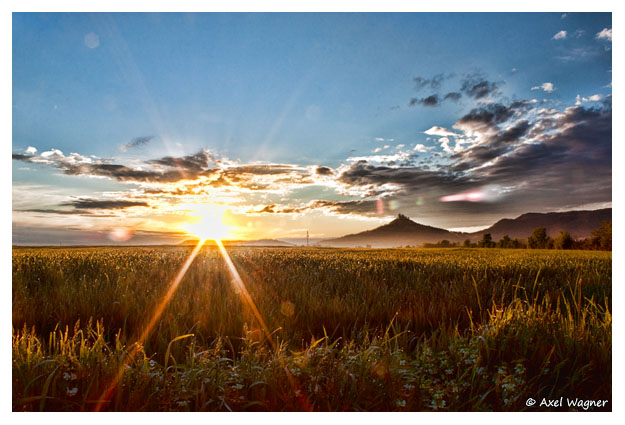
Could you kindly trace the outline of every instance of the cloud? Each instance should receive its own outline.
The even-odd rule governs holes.
[[[71,215],[83,215],[90,213],[85,211],[79,210],[70,210],[48,209],[39,209],[35,208],[33,209],[22,209],[17,211],[23,212],[36,213],[48,214]]]
[[[376,207],[376,201],[372,200],[357,200],[341,201],[319,200],[315,200],[302,205],[297,206],[272,204],[246,210],[246,214],[300,214],[309,211],[320,210],[327,213],[347,215],[350,214],[364,216],[368,215],[371,216],[378,215]]]
[[[453,153],[453,149],[449,146],[450,141],[449,138],[445,137],[443,137],[437,140],[439,141],[437,142],[441,143],[441,146],[443,150],[447,153]]]
[[[385,145],[382,147],[378,147],[373,150],[374,153],[377,153],[387,149],[390,148],[390,145]]]
[[[491,96],[497,95],[499,91],[498,83],[488,81],[479,73],[474,73],[466,75],[461,84],[461,91],[466,95],[475,99],[480,99]]]
[[[444,72],[436,75],[429,79],[421,77],[417,77],[413,78],[415,85],[416,90],[418,91],[427,87],[435,90],[441,87],[441,83],[445,78]]]
[[[500,103],[492,103],[474,109],[457,120],[454,127],[470,134],[477,132],[485,132],[490,129],[494,130],[496,126],[512,118],[516,111],[523,107],[523,104],[519,103],[508,105],[504,105]]]
[[[412,162],[416,157],[414,154],[408,151],[399,151],[394,154],[384,155],[377,155],[363,156],[349,157],[345,160],[348,162],[355,162],[364,161],[368,162],[385,164],[390,166],[405,165]]]
[[[60,204],[63,206],[72,206],[78,209],[121,209],[140,206],[143,207],[147,207],[150,205],[146,202],[142,201],[118,200],[100,200],[88,198],[81,198]]]
[[[588,97],[582,97],[578,94],[576,97],[576,100],[575,105],[578,106],[582,104],[582,103],[591,102],[597,102],[601,100],[602,96],[599,94],[595,94]]]
[[[599,32],[597,33],[595,38],[597,39],[604,40],[612,41],[612,29],[604,28]]]
[[[577,47],[567,51],[565,55],[557,56],[555,58],[565,62],[576,61],[584,61],[592,59],[600,55],[601,51],[593,47]]]
[[[456,146],[442,127],[429,132],[439,137],[437,141],[449,161],[437,164],[423,160],[420,165],[392,166],[376,163],[366,158],[351,158],[356,162],[337,168],[336,180],[342,193],[365,198],[393,196],[410,206],[410,199],[420,196],[435,202],[447,195],[481,190],[488,187],[496,189],[488,207],[481,205],[468,206],[461,202],[454,206],[431,205],[427,202],[419,208],[420,214],[439,214],[443,211],[471,214],[492,214],[496,211],[519,213],[534,209],[556,208],[562,205],[586,204],[611,201],[611,111],[609,107],[587,109],[581,106],[567,108],[563,111],[546,111],[531,101],[518,101],[507,104],[490,104],[475,109],[457,120],[461,132],[473,130],[473,135],[455,135]],[[421,145],[418,150],[424,150],[426,146]]]
[[[531,88],[531,91],[540,90],[542,89],[545,92],[551,93],[552,92],[555,90],[553,83],[549,82],[545,82],[539,86],[535,86]]]
[[[463,95],[459,92],[450,92],[446,94],[443,99],[446,100],[450,100],[456,102],[460,100],[462,96]]]
[[[418,101],[418,103],[423,105],[424,106],[432,107],[439,106],[440,104],[440,100],[438,96],[439,95],[434,94],[427,97],[423,98]]]
[[[451,136],[455,137],[460,135],[454,132],[443,127],[438,126],[434,126],[429,129],[425,131],[424,130],[424,134],[435,136]]]
[[[565,30],[561,30],[552,37],[553,40],[558,40],[565,39],[567,36],[567,31]]]
[[[146,144],[150,142],[150,141],[154,139],[154,136],[145,136],[143,137],[138,137],[134,138],[129,142],[121,147],[120,149],[124,152],[126,152],[135,147],[141,146]]]
[[[483,104],[456,118],[452,130],[442,126],[432,126],[425,131],[432,146],[417,144],[411,149],[397,148],[387,154],[347,157],[337,166],[260,163],[238,163],[206,149],[189,155],[169,156],[125,163],[51,149],[40,154],[34,149],[12,154],[15,160],[47,165],[70,175],[109,178],[134,184],[128,190],[106,194],[104,199],[74,198],[59,205],[68,209],[45,209],[34,203],[19,208],[33,207],[31,212],[62,214],[68,220],[70,215],[106,213],[124,216],[124,209],[132,207],[156,207],[160,213],[174,210],[176,203],[195,202],[230,202],[243,214],[300,214],[314,209],[327,214],[375,215],[374,199],[394,197],[409,211],[422,217],[442,217],[449,213],[456,217],[465,214],[480,218],[525,212],[533,209],[558,208],[569,205],[611,201],[611,128],[612,112],[609,102],[603,103],[599,94],[587,98],[579,97],[580,105],[564,109],[547,109],[535,100],[523,100]],[[439,200],[449,195],[479,191],[494,186],[498,195],[489,204],[461,202],[440,204]],[[326,193],[332,200],[317,199],[320,193]],[[595,102],[593,108],[585,107],[584,102]],[[145,209],[138,208],[131,214],[140,214]],[[51,204],[58,205],[64,199],[55,199]],[[334,197],[349,196],[349,200]]]
[[[35,154],[37,151],[38,150],[34,147],[30,146],[29,145],[25,151],[26,154],[31,155]]]
[[[317,166],[315,169],[315,174],[320,175],[331,175],[334,173],[332,169],[328,167],[324,166]]]

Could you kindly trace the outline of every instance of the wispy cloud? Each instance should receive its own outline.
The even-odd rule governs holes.
[[[143,137],[138,137],[134,138],[129,142],[121,147],[121,151],[126,152],[133,148],[144,145],[148,143],[155,138],[153,137],[155,136],[145,136]]]
[[[579,106],[583,103],[590,102],[597,102],[601,100],[602,96],[599,94],[595,94],[588,97],[583,97],[578,94],[576,97],[575,105]]]
[[[612,41],[612,29],[605,28],[596,34],[596,39],[598,39]]]
[[[472,73],[465,76],[461,83],[461,91],[468,96],[477,100],[491,96],[497,95],[499,92],[499,85],[502,84],[486,80],[481,73]]]
[[[567,32],[566,30],[562,30],[558,32],[551,38],[554,40],[561,40],[566,38],[567,36]]]
[[[425,133],[424,134],[436,136],[458,136],[458,134],[454,132],[443,127],[438,126],[434,126],[423,132]]]
[[[541,90],[541,89],[545,92],[550,93],[554,91],[555,89],[554,84],[550,82],[546,82],[542,84],[541,85],[532,87],[531,90],[533,91],[537,90]]]
[[[142,201],[120,200],[101,200],[89,198],[80,198],[66,202],[60,205],[71,206],[78,209],[123,209],[133,207],[146,207],[150,205],[146,202]]]

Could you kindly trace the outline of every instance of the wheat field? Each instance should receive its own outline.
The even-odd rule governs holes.
[[[200,251],[143,341],[141,337],[193,247],[91,247],[87,248],[14,248],[12,280],[12,402],[14,411],[248,411],[441,411],[508,411],[531,410],[525,400],[560,397],[609,400],[606,406],[594,410],[611,410],[611,305],[612,265],[610,252],[482,249],[403,249],[227,248],[245,289],[233,285],[232,274],[218,249],[207,246]],[[581,406],[566,407],[551,410],[582,410]]]

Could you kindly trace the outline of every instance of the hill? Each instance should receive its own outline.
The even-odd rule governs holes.
[[[367,246],[378,248],[421,245],[425,243],[435,243],[445,239],[451,242],[462,242],[467,239],[474,242],[480,239],[484,233],[490,233],[493,239],[497,241],[506,234],[512,238],[526,239],[536,227],[546,227],[549,236],[554,237],[558,235],[560,231],[567,231],[575,238],[585,238],[590,236],[591,232],[599,227],[603,221],[612,220],[612,209],[608,209],[543,213],[526,213],[514,219],[503,219],[486,229],[477,232],[469,233],[452,232],[445,229],[419,224],[400,214],[397,218],[387,224],[374,229],[333,239],[322,240],[317,245],[336,247],[346,247]]]
[[[273,239],[261,239],[259,240],[222,240],[224,246],[247,246],[270,247],[291,247],[296,245],[285,241]],[[193,246],[197,245],[199,239],[195,238],[196,239],[189,239],[185,240],[177,245]],[[215,240],[208,240],[203,244],[206,246],[216,246]]]
[[[320,241],[319,245],[325,246],[340,247],[369,246],[377,248],[393,247],[411,245],[420,245],[427,242],[435,242],[446,239],[452,242],[458,242],[467,237],[467,234],[460,233],[425,225],[414,222],[404,215],[400,214],[397,218],[387,224],[368,231],[344,236],[339,238]]]
[[[573,238],[586,238],[590,236],[591,232],[599,227],[603,221],[612,220],[612,208],[606,209],[575,211],[544,213],[526,213],[514,219],[502,219],[490,227],[481,231],[471,234],[480,237],[486,233],[490,233],[494,241],[498,240],[506,234],[512,238],[526,239],[536,227],[545,227],[549,236],[554,237],[558,235],[561,231],[568,231]]]

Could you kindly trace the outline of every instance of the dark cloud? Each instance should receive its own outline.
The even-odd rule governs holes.
[[[435,107],[440,105],[440,100],[438,96],[439,95],[434,94],[427,97],[419,99],[415,98],[412,98],[409,103],[409,106],[413,106],[417,104],[422,104],[420,105],[431,107]]]
[[[611,201],[612,123],[612,112],[610,108],[596,108],[572,107],[556,114],[532,114],[519,118],[533,103],[525,101],[519,101],[508,104],[490,104],[473,110],[459,119],[458,123],[488,130],[479,132],[479,142],[449,157],[448,165],[429,166],[423,161],[421,166],[376,166],[364,160],[338,169],[337,180],[347,193],[359,193],[362,197],[393,196],[409,205],[415,196],[425,196],[431,203],[414,209],[427,214],[438,214],[443,211],[450,213],[502,213],[519,214],[532,209],[541,211],[568,206]],[[487,202],[438,203],[440,196],[477,190],[484,187],[494,187],[496,195]]]
[[[336,201],[316,200],[301,206],[294,206],[270,204],[259,209],[248,210],[247,214],[296,214],[314,210],[323,210],[331,213],[365,215],[373,215],[377,214],[376,205],[376,201],[368,200]]]
[[[320,175],[331,175],[333,174],[333,170],[331,168],[324,166],[317,166],[315,169],[315,174]]]
[[[337,201],[317,200],[312,202],[308,206],[309,209],[322,209],[333,213],[344,214],[369,215],[377,215],[376,201],[370,200]]]
[[[160,165],[190,172],[200,172],[208,170],[209,163],[215,160],[207,151],[203,150],[191,155],[189,155],[182,157],[175,157],[167,156],[155,160],[147,161],[147,163],[152,164]]]
[[[425,106],[434,107],[440,105],[440,101],[438,95],[433,94],[427,97],[421,99],[417,102]]]
[[[146,207],[150,205],[146,202],[141,201],[119,200],[100,200],[88,198],[80,198],[60,204],[64,206],[72,206],[78,209],[121,209],[139,206]]]
[[[476,130],[490,128],[494,128],[498,125],[512,118],[516,110],[515,108],[498,103],[493,103],[472,109],[469,113],[458,119],[454,125],[455,128],[460,128],[466,130]]]
[[[456,102],[460,100],[462,96],[463,95],[459,92],[450,92],[446,94],[443,99],[446,100],[450,100]]]
[[[145,136],[141,137],[138,137],[134,138],[129,142],[123,146],[122,146],[121,150],[125,152],[126,152],[131,149],[148,143],[155,138],[153,137],[155,136]]]
[[[403,191],[416,191],[435,186],[454,186],[459,182],[457,177],[452,174],[442,170],[433,170],[421,168],[413,166],[397,167],[383,166],[376,166],[365,161],[358,161],[350,166],[342,169],[336,180],[350,187],[361,187],[369,190],[370,196],[384,192],[380,192],[380,186],[385,185],[391,185],[398,188],[396,191],[386,191],[390,194]]]
[[[33,155],[13,155],[13,159],[26,162],[50,164],[68,175],[81,175],[106,177],[125,182],[166,183],[171,183],[183,180],[194,180],[201,176],[211,176],[217,171],[207,166],[212,157],[205,151],[201,151],[195,154],[178,158],[167,157],[145,162],[149,166],[160,165],[161,169],[134,168],[119,164],[115,164],[100,160],[93,160],[77,154],[65,156],[60,153],[53,156]]]
[[[427,87],[435,90],[440,88],[442,82],[445,78],[445,75],[442,73],[436,75],[431,78],[417,77],[413,78],[415,85],[416,90],[418,91]]]
[[[498,94],[499,85],[500,83],[491,82],[487,80],[480,73],[474,73],[466,76],[461,82],[461,91],[466,95],[475,99],[481,99],[489,96]]]
[[[82,215],[89,214],[88,212],[80,210],[70,210],[48,209],[24,209],[22,210],[18,210],[16,211],[25,212],[38,213],[49,214],[72,215]]]

